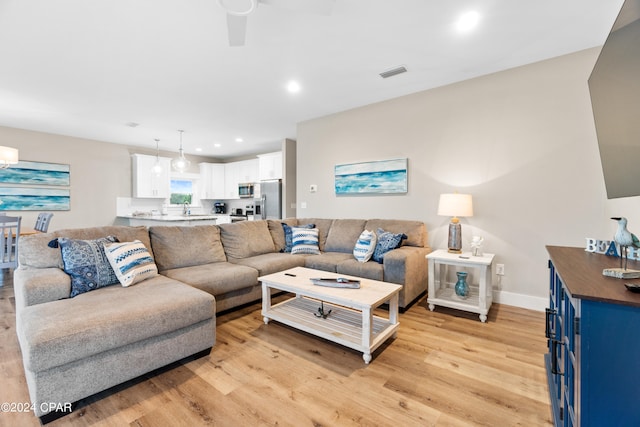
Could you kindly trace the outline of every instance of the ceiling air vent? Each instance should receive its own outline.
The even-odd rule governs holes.
[[[400,66],[383,72],[379,74],[382,78],[387,78],[400,74],[407,72],[407,70],[405,66]]]

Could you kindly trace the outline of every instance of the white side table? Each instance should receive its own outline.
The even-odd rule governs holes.
[[[450,253],[445,250],[436,250],[426,256],[428,263],[428,299],[429,308],[432,312],[436,305],[457,309],[479,314],[481,322],[486,322],[488,313],[493,300],[493,289],[491,277],[491,266],[495,255],[486,253],[481,256],[473,256],[469,253],[458,254]],[[479,283],[475,285],[469,282],[469,295],[466,299],[462,299],[456,295],[454,289],[455,281],[448,286],[446,281],[448,266],[479,269]]]

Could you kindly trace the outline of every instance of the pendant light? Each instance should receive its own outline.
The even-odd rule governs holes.
[[[181,173],[185,172],[190,166],[190,162],[184,156],[183,148],[182,143],[182,135],[185,130],[178,130],[180,133],[180,140],[179,157],[172,159],[171,164],[172,168],[177,171]]]
[[[156,160],[154,166],[152,167],[152,171],[156,176],[160,176],[162,173],[163,169],[159,159],[159,139],[155,139],[156,143]]]

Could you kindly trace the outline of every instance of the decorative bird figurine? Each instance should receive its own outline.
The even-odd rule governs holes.
[[[628,247],[632,246],[640,248],[640,240],[632,233],[627,229],[627,219],[623,217],[612,217],[611,219],[618,222],[618,227],[614,237],[614,241],[620,246],[620,268],[626,270],[627,270],[627,259]],[[623,265],[623,257],[624,259],[624,268]]]

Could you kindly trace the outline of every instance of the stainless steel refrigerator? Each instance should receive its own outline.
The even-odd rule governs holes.
[[[260,181],[260,209],[261,219],[282,219],[282,185],[281,180],[274,180],[272,181]]]

